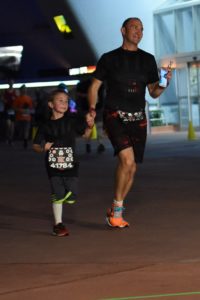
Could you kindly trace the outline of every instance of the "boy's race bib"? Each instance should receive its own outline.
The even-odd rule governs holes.
[[[72,147],[51,147],[48,154],[48,159],[49,165],[52,169],[53,168],[61,170],[70,169],[74,167],[74,158],[73,151]]]

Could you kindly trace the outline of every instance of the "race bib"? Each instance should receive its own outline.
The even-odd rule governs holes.
[[[144,119],[144,113],[143,111],[133,112],[135,113],[126,112],[119,110],[117,112],[119,116],[120,119],[124,122],[130,122],[139,121]]]
[[[74,155],[72,147],[51,147],[48,154],[48,159],[49,165],[52,169],[53,168],[61,170],[70,169],[74,167]]]

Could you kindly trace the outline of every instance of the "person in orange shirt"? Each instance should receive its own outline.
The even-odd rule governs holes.
[[[33,101],[31,97],[27,95],[27,90],[25,85],[22,85],[19,90],[20,92],[19,96],[15,99],[13,106],[15,110],[16,116],[16,130],[18,134],[19,138],[23,140],[23,145],[25,150],[28,146],[28,141],[30,132],[32,117],[33,105]]]
[[[6,89],[3,95],[3,98],[5,110],[6,128],[6,142],[9,144],[7,145],[13,146],[13,142],[15,129],[15,112],[13,108],[13,103],[17,96],[15,89],[13,87],[14,82],[11,78],[11,80],[9,80],[9,86],[7,90]]]

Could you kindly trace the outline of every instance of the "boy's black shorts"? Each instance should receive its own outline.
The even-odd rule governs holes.
[[[69,197],[72,197],[74,201],[75,200],[77,199],[78,189],[78,177],[68,177],[58,176],[54,176],[49,178],[51,187],[52,199],[54,201],[59,201],[64,202],[65,199],[69,192],[70,192],[73,194]]]
[[[136,163],[141,163],[143,160],[147,134],[147,122],[145,114],[143,119],[138,121],[131,121],[125,122],[121,120],[117,112],[118,111],[104,111],[104,128],[111,142],[114,149],[114,155],[116,155],[122,150],[131,147],[133,147],[134,154]]]

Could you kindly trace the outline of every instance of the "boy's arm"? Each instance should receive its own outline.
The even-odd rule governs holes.
[[[40,153],[44,152],[44,149],[41,145],[37,144],[33,144],[33,146],[32,147],[35,152]]]
[[[49,150],[53,144],[54,143],[49,143],[49,142],[45,144],[43,148],[40,144],[33,144],[33,150],[38,153],[40,153],[45,152]]]
[[[51,142],[47,142],[45,141],[44,128],[43,126],[42,126],[37,129],[35,137],[33,141],[33,145],[32,147],[35,152],[40,153],[48,151],[51,147],[53,143]]]

